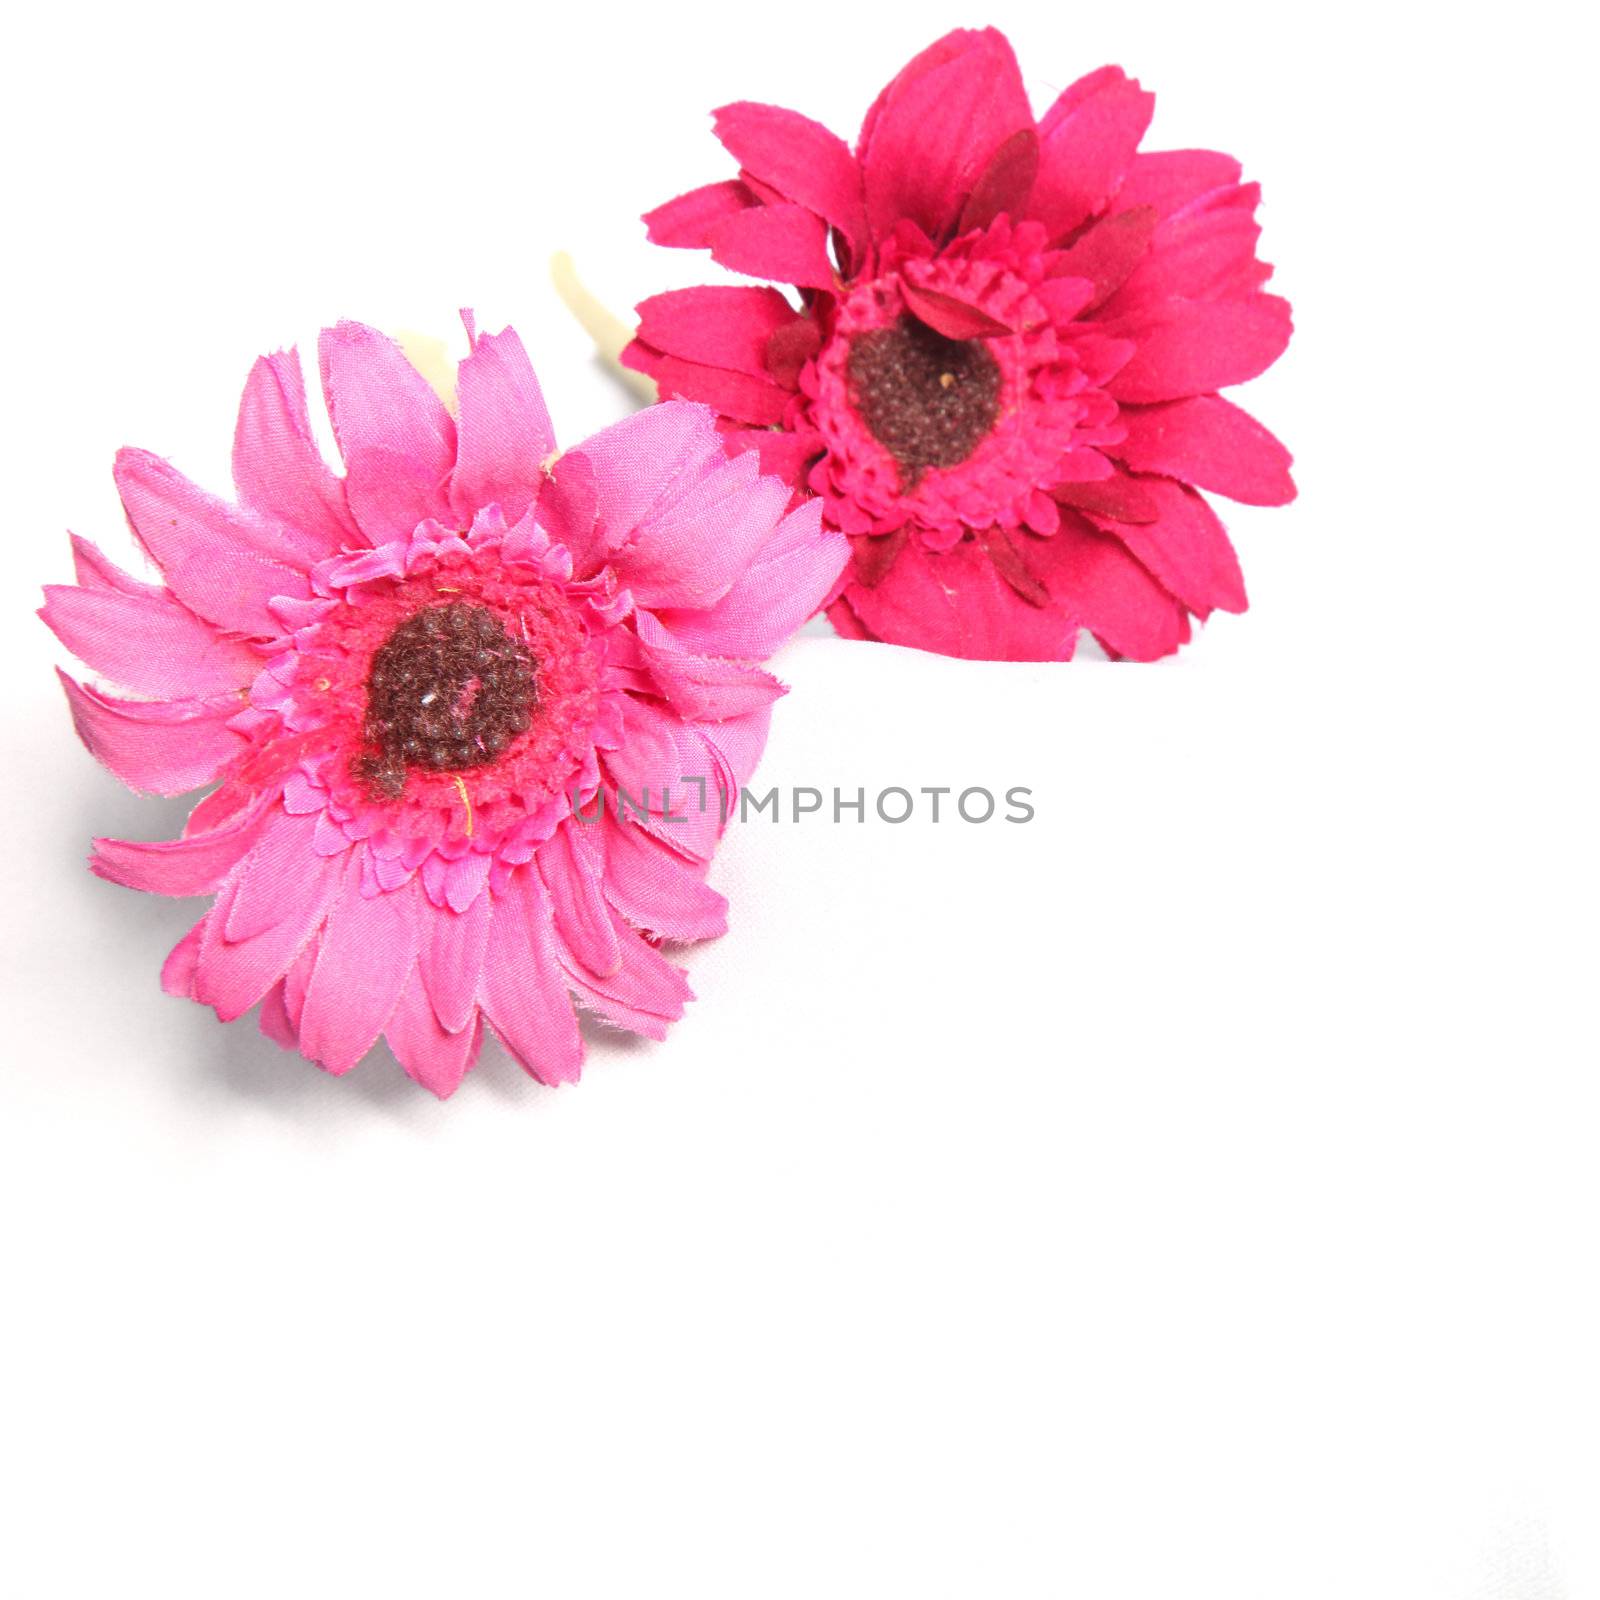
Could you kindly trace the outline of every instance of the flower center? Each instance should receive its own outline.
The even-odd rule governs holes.
[[[992,427],[998,414],[1002,372],[982,340],[952,340],[905,313],[894,324],[862,333],[852,343],[847,364],[854,402],[864,423],[913,484],[927,468],[947,468],[967,460]]]
[[[463,770],[491,765],[517,736],[528,729],[535,700],[537,663],[530,649],[509,634],[498,617],[482,604],[460,601],[425,608],[404,621],[373,654],[366,684],[365,738],[378,749],[361,758],[360,774],[377,795],[393,799],[404,790],[408,768],[434,772]]]

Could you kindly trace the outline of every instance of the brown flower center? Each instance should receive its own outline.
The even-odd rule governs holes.
[[[484,605],[459,601],[423,609],[401,624],[374,653],[366,685],[365,736],[378,750],[361,758],[360,773],[375,793],[393,799],[403,791],[408,768],[439,772],[476,768],[493,763],[528,725],[536,697],[537,662],[528,648],[509,634],[498,617]]]
[[[857,335],[849,351],[848,368],[855,404],[864,423],[900,466],[907,488],[928,468],[948,468],[967,460],[991,429],[998,413],[1001,376],[996,360],[981,340],[952,340],[905,313],[895,324]]]

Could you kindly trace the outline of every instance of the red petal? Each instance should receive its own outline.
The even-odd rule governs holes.
[[[1137,471],[1160,473],[1249,504],[1275,505],[1288,503],[1297,493],[1289,472],[1292,455],[1269,431],[1247,413],[1217,395],[1206,395],[1160,405],[1124,408],[1121,416],[1128,429],[1126,441],[1110,450]]]
[[[1037,130],[1030,126],[1017,130],[998,147],[966,200],[956,230],[959,236],[976,229],[984,229],[1000,215],[1005,214],[1015,219],[1023,215],[1039,169],[1040,145]]]
[[[1102,209],[1122,184],[1153,112],[1154,98],[1115,66],[1107,66],[1081,80],[1064,91],[1040,123],[1041,164],[1029,214],[1044,223],[1052,238],[1060,238]]]
[[[1032,564],[1042,571],[1058,604],[1070,609],[1076,624],[1087,628],[1109,651],[1122,658],[1146,661],[1174,653],[1187,636],[1183,607],[1117,539],[1099,532],[1084,520],[1069,514],[1055,537],[1030,543],[1027,553]]]
[[[777,289],[733,286],[705,286],[671,291],[647,299],[637,307],[640,339],[658,351],[705,366],[720,367],[764,377],[767,342],[775,330],[797,319],[796,313]]]
[[[789,395],[768,379],[735,372],[724,368],[705,366],[670,356],[661,356],[647,368],[660,387],[662,398],[679,398],[700,401],[739,421],[771,427],[781,422],[788,405]]]
[[[791,201],[809,208],[841,231],[857,252],[867,242],[861,170],[845,142],[820,124],[796,112],[772,106],[743,102],[723,107],[714,114],[716,135],[744,169]]]
[[[1135,156],[1118,196],[1118,209],[1152,204],[1161,216],[1169,215],[1208,192],[1237,182],[1241,171],[1239,163],[1233,158],[1219,152],[1200,150],[1142,152]]]
[[[1242,613],[1248,604],[1237,557],[1218,518],[1200,494],[1167,478],[1150,477],[1139,480],[1158,507],[1158,520],[1138,526],[1117,523],[1103,526],[1120,540],[1170,593],[1203,618],[1215,609]]]
[[[819,217],[803,206],[790,204],[752,208],[721,220],[710,231],[711,257],[727,268],[750,275],[830,291],[836,287],[836,277],[827,252],[827,228]]]
[[[745,185],[735,180],[725,180],[690,191],[645,214],[644,219],[650,241],[664,246],[688,248],[709,248],[713,228],[725,219],[757,204],[757,199]]]
[[[1071,276],[1090,280],[1094,285],[1094,294],[1084,309],[1092,309],[1103,302],[1120,287],[1145,255],[1158,220],[1158,214],[1153,206],[1141,206],[1117,213],[1099,222],[1082,234],[1072,246],[1057,257],[1050,269],[1052,276]]]
[[[801,370],[820,350],[822,341],[820,328],[811,316],[799,316],[773,330],[767,340],[763,355],[764,369],[786,389],[797,389]]]
[[[1149,523],[1158,519],[1159,509],[1154,500],[1128,475],[1121,473],[1098,481],[1065,483],[1051,489],[1051,496],[1057,503],[1126,523]]]
[[[1276,296],[1256,294],[1244,299],[1215,302],[1173,302],[1148,318],[1127,318],[1105,325],[1105,332],[1134,339],[1139,348],[1106,387],[1113,397],[1125,403],[1150,403],[1204,394],[1255,377],[1272,364],[1288,344],[1292,328],[1289,303]]]
[[[973,305],[942,292],[921,288],[903,278],[901,292],[907,306],[918,319],[944,336],[954,340],[996,337],[1011,334],[1014,330]]]
[[[935,239],[945,236],[960,214],[962,204],[999,146],[1019,129],[1035,125],[1011,46],[995,29],[953,33],[914,60],[888,88],[870,115],[859,147],[864,172],[868,221],[875,237],[884,237],[902,217],[912,219]]]

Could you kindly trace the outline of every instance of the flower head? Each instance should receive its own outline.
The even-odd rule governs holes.
[[[140,698],[118,698],[62,675],[74,720],[87,747],[130,787],[171,795],[214,784],[172,842],[96,841],[92,870],[137,890],[217,898],[165,963],[164,985],[233,1019],[261,1002],[261,1029],[336,1074],[350,1069],[384,1035],[408,1074],[445,1096],[474,1062],[486,1023],[531,1074],[549,1084],[575,1079],[584,1053],[572,998],[610,1024],[660,1038],[691,995],[682,972],[657,946],[723,932],[726,906],[703,880],[732,798],[760,755],[778,682],[758,666],[828,595],[845,560],[844,543],[750,457],[728,458],[709,410],[690,403],[651,408],[559,457],[536,379],[515,333],[473,337],[452,414],[389,338],[348,322],[321,337],[321,376],[346,474],[327,467],[312,440],[299,364],[291,353],[258,360],[245,389],[233,451],[238,504],[209,496],[150,453],[123,451],[115,475],[133,532],[166,581],[153,586],[118,571],[89,543],[75,540],[79,586],[48,589],[43,618],[89,667]]]
[[[716,134],[741,166],[738,177],[681,195],[645,218],[656,243],[705,249],[726,268],[794,286],[800,309],[774,287],[704,287],[646,299],[625,362],[655,378],[663,395],[703,400],[719,410],[731,450],[753,450],[852,539],[852,566],[828,612],[840,632],[972,657],[1067,659],[1085,628],[1113,655],[1150,660],[1187,640],[1192,616],[1246,608],[1237,559],[1201,488],[1254,504],[1292,499],[1288,452],[1264,428],[1216,392],[1260,374],[1288,343],[1289,305],[1261,288],[1272,270],[1255,258],[1257,189],[1229,156],[1202,150],[1138,153],[1154,98],[1113,66],[1072,85],[1036,120],[1007,40],[992,30],[953,32],[913,59],[871,106],[855,148],[795,111],[741,102],[716,113]]]

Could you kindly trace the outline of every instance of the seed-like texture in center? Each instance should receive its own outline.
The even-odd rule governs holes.
[[[434,772],[472,769],[493,763],[528,725],[536,697],[536,661],[527,647],[511,636],[495,613],[480,604],[458,601],[423,609],[401,624],[374,653],[366,685],[365,736],[378,750],[361,758],[360,773],[375,794],[394,799],[403,791],[409,767]]]
[[[952,340],[905,313],[896,323],[858,335],[850,348],[848,367],[854,401],[864,424],[900,466],[907,488],[928,468],[948,468],[967,460],[991,429],[998,414],[1001,370],[982,340]]]

